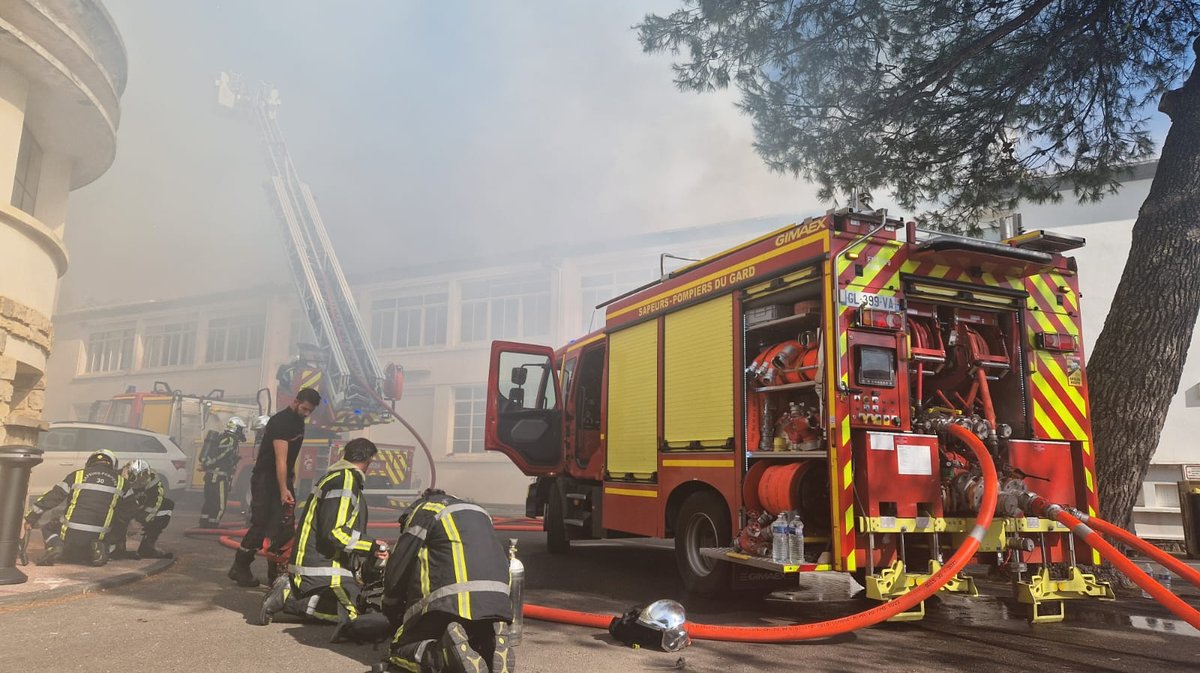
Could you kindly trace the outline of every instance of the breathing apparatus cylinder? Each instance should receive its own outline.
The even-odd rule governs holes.
[[[517,539],[511,537],[509,548],[509,590],[513,616],[510,629],[509,638],[509,646],[516,646],[521,643],[523,627],[523,591],[525,579],[525,572],[523,563],[516,557]]]

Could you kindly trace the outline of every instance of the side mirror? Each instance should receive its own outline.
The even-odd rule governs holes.
[[[512,368],[511,375],[511,383],[517,386],[523,386],[527,380],[528,370],[523,366],[517,366]]]

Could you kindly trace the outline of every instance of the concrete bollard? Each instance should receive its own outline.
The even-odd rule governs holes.
[[[0,586],[24,583],[28,577],[15,566],[21,540],[21,530],[28,484],[32,467],[42,462],[42,450],[35,447],[16,445],[0,446]]]

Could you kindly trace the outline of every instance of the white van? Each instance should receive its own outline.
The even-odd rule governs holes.
[[[87,422],[53,422],[48,430],[40,435],[38,446],[43,452],[43,461],[32,469],[28,493],[30,497],[35,498],[46,492],[73,470],[84,467],[87,458],[94,450],[107,449],[116,454],[119,469],[130,461],[139,458],[146,460],[154,471],[158,473],[169,490],[185,489],[188,482],[188,458],[169,436],[135,428]]]

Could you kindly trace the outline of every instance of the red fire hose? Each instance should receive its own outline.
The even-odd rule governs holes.
[[[767,627],[724,626],[690,623],[686,627],[689,635],[696,639],[742,642],[783,642],[831,637],[879,623],[911,608],[932,595],[961,571],[975,554],[985,532],[992,520],[998,492],[996,471],[985,446],[973,433],[958,425],[949,425],[949,433],[966,444],[976,455],[983,471],[985,490],[974,528],[964,543],[942,568],[924,582],[906,594],[881,605],[853,615],[817,623]],[[530,618],[606,629],[613,616],[530,605],[525,605],[524,615]]]
[[[1132,546],[1155,561],[1194,585],[1200,588],[1200,572],[1166,552],[1120,527],[1099,518],[1076,511],[1068,509],[1068,512],[1084,523],[1089,525],[1102,534],[1116,538],[1122,542]]]
[[[1193,608],[1153,579],[1101,537],[1101,535],[1060,506],[1049,502],[1039,496],[1033,495],[1030,499],[1028,508],[1032,513],[1053,519],[1069,527],[1075,535],[1101,554],[1137,585],[1152,596],[1157,601],[1192,626],[1200,630],[1200,612]]]

